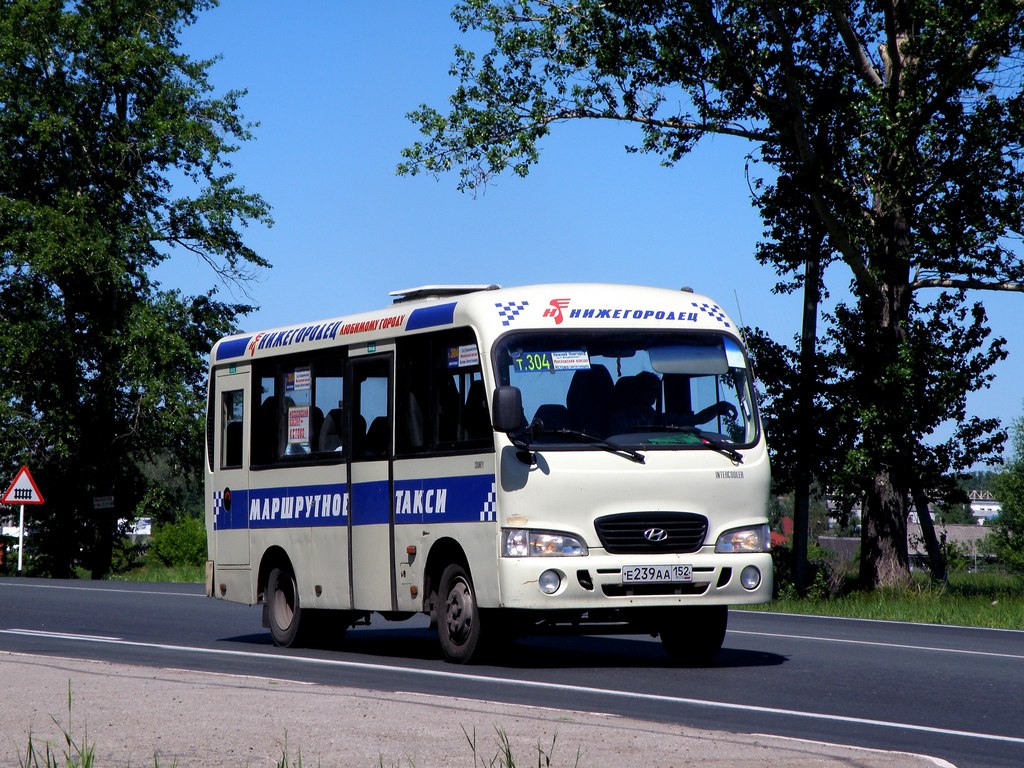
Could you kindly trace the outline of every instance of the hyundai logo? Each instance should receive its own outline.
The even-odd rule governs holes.
[[[664,529],[658,528],[649,528],[642,533],[643,537],[650,542],[654,543],[666,541],[669,535]]]

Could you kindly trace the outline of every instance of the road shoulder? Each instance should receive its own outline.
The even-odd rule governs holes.
[[[26,753],[30,733],[37,752],[47,743],[62,756],[66,745],[64,733],[95,748],[95,764],[111,768],[155,766],[239,768],[280,765],[343,766],[430,768],[457,765],[506,765],[506,747],[517,765],[577,766],[581,768],[616,768],[627,765],[721,768],[770,765],[774,768],[935,768],[949,763],[931,758],[763,736],[698,730],[607,715],[423,695],[349,689],[276,679],[226,675],[0,652],[0,674],[9,704],[0,711],[0,766],[18,765]]]

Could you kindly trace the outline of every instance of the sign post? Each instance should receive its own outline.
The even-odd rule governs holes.
[[[18,571],[22,571],[24,542],[24,506],[30,504],[43,504],[44,500],[27,466],[22,466],[5,493],[0,499],[0,504],[20,505],[19,527]]]

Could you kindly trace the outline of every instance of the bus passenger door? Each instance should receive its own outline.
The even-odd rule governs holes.
[[[234,372],[222,370],[215,375],[212,411],[216,426],[211,447],[213,452],[212,464],[214,477],[212,497],[207,502],[212,521],[213,536],[210,545],[210,557],[218,565],[249,565],[249,547],[248,515],[249,413],[253,406],[250,400],[249,372]]]
[[[394,357],[392,353],[350,358],[347,380],[351,388],[350,429],[352,450],[350,454],[349,573],[353,610],[395,610],[393,485],[392,470],[392,403]]]

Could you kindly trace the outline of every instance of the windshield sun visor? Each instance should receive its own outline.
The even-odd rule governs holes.
[[[681,344],[653,347],[649,350],[651,365],[654,371],[664,374],[701,375],[723,375],[729,370],[729,360],[725,349],[721,343],[716,345],[696,344]]]

